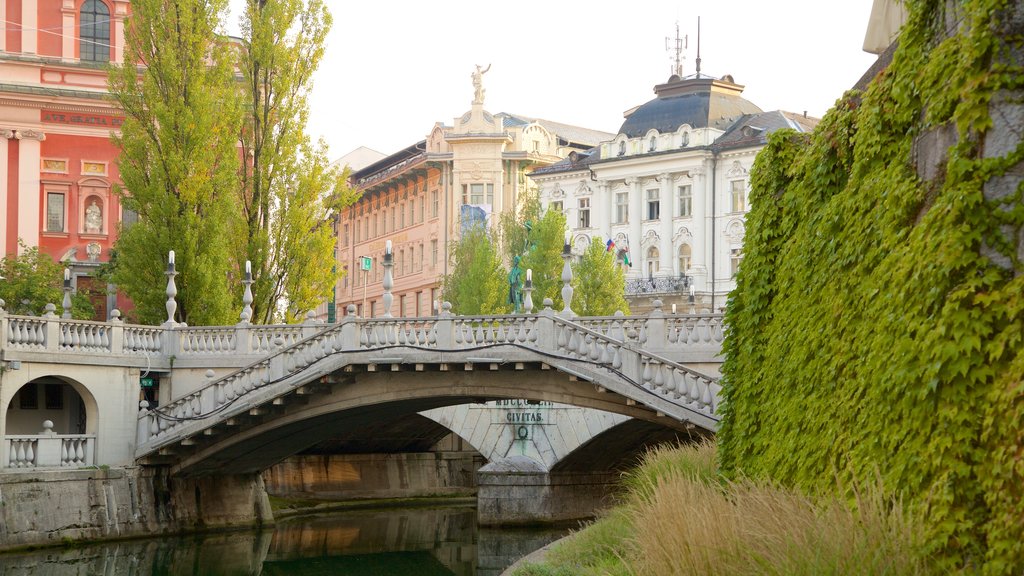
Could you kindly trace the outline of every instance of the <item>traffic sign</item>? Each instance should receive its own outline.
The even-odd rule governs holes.
[[[360,258],[360,266],[361,270],[366,271],[370,271],[372,266],[372,258],[364,256]]]

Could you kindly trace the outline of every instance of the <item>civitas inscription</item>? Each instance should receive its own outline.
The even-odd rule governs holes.
[[[510,399],[508,400],[500,400],[486,403],[489,408],[496,408],[500,411],[492,417],[492,423],[505,423],[514,425],[527,424],[547,424],[546,411],[555,405],[551,402],[534,401],[522,399]]]

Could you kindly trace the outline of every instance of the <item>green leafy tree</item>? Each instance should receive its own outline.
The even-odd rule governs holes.
[[[462,315],[495,314],[509,313],[513,307],[507,303],[508,283],[497,246],[492,235],[482,227],[474,227],[464,233],[460,239],[452,244],[450,257],[452,264],[451,273],[444,277],[442,287],[444,299],[452,304],[452,312]]]
[[[237,318],[228,276],[232,260],[230,239],[238,234],[236,199],[239,165],[237,142],[240,115],[231,51],[224,48],[215,35],[226,6],[226,0],[132,0],[126,31],[125,65],[112,68],[109,80],[110,90],[126,117],[119,136],[113,138],[121,151],[118,162],[123,186],[116,189],[124,206],[139,213],[139,222],[120,231],[116,245],[118,257],[112,278],[135,303],[141,322],[164,321],[167,251],[176,251],[178,300],[177,319],[193,324],[225,324]]]
[[[572,306],[573,311],[582,316],[599,316],[612,315],[618,310],[628,314],[629,310],[624,294],[625,278],[624,270],[616,264],[614,253],[607,251],[600,236],[594,238],[579,260],[573,267],[573,282],[574,292]]]
[[[520,257],[520,267],[524,272],[531,268],[534,289],[533,298],[535,308],[540,308],[544,298],[552,298],[556,310],[563,308],[560,291],[562,286],[561,273],[564,262],[561,256],[566,226],[566,217],[562,212],[554,210],[543,210],[536,194],[531,194],[523,200],[518,214],[506,213],[501,216],[501,226],[503,245],[507,261],[511,262],[516,255]]]
[[[324,54],[324,41],[333,21],[322,0],[246,0],[242,23],[243,45],[239,65],[244,81],[245,114],[241,134],[244,161],[241,173],[240,201],[245,233],[236,254],[244,254],[253,264],[253,322],[266,323],[276,320],[284,310],[290,320],[324,301],[338,277],[334,269],[335,234],[331,218],[356,197],[347,184],[347,175],[330,165],[323,140],[313,146],[305,132],[309,113],[308,98],[313,76]]]
[[[8,256],[0,260],[0,298],[5,301],[4,307],[9,314],[38,316],[42,314],[47,304],[54,304],[58,315],[62,314],[64,267],[49,256],[39,251],[38,247],[28,247],[19,242],[21,255]],[[79,319],[92,319],[94,315],[94,308],[87,293],[75,291],[72,295],[72,317]]]

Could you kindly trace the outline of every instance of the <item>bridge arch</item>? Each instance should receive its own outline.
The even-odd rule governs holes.
[[[309,390],[294,403],[281,401],[281,414],[266,414],[275,400],[266,397],[264,406],[250,406],[248,412],[236,409],[237,417],[222,419],[188,437],[178,435],[163,444],[163,454],[152,454],[143,461],[156,464],[169,459],[174,473],[188,476],[222,473],[254,473],[330,437],[347,434],[378,422],[446,406],[503,399],[522,399],[551,402],[601,410],[685,429],[688,424],[666,417],[568,373],[537,363],[523,365],[521,370],[422,372],[404,370],[348,373],[335,371],[345,368],[346,359],[339,355],[317,370],[305,376],[306,380],[336,379],[336,383],[322,386],[321,392]]]
[[[65,375],[49,374],[33,378],[7,393],[3,401],[5,435],[28,435],[41,433],[43,421],[49,421],[53,423],[52,431],[57,434],[94,434],[98,431],[99,407],[95,396],[84,383]]]

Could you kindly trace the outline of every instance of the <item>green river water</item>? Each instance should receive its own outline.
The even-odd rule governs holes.
[[[327,576],[496,576],[519,558],[568,533],[566,529],[500,529],[478,528],[473,507],[393,509],[350,511],[285,519],[266,531],[229,532],[181,537],[125,541],[63,549],[49,549],[0,556],[0,575],[35,576],[124,576],[260,575]]]

